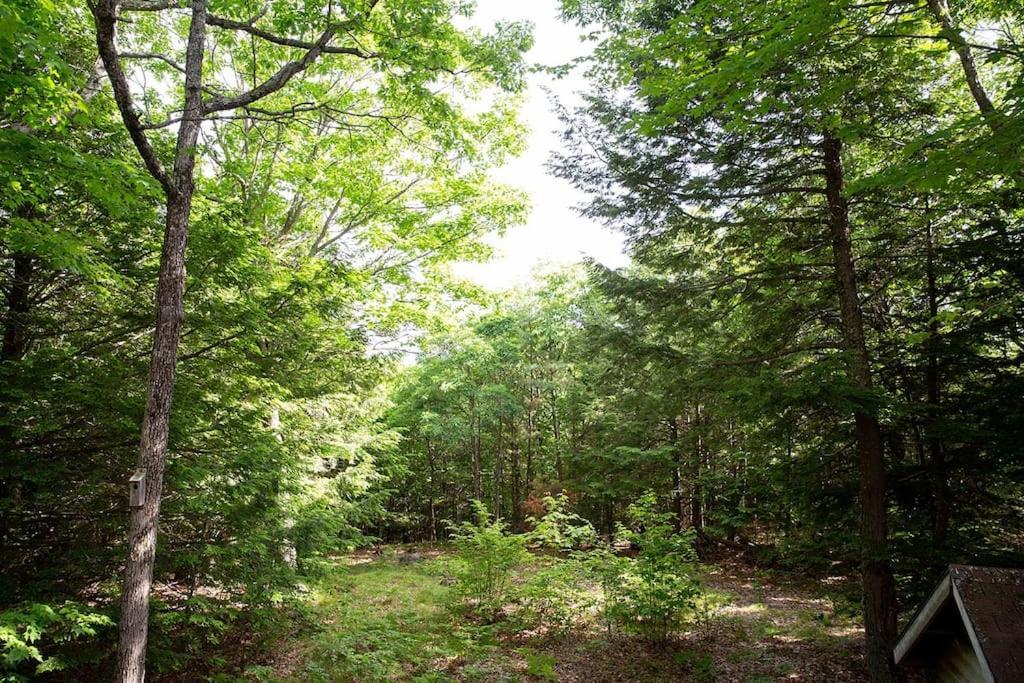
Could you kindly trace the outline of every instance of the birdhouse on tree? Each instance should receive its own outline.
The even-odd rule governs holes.
[[[1024,569],[1009,569],[951,565],[942,580],[907,625],[894,650],[896,664],[907,673],[931,681],[1007,683],[1024,681]]]
[[[140,468],[134,472],[129,481],[129,506],[132,508],[139,508],[145,505],[146,497],[146,475],[145,470]]]

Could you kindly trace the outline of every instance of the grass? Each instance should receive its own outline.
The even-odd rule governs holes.
[[[425,560],[403,564],[398,554],[386,553],[382,558],[360,553],[343,559],[309,590],[306,613],[307,628],[282,640],[271,666],[250,671],[250,680],[287,682],[384,681],[438,682],[442,681],[533,682],[565,680],[584,681],[763,681],[788,679],[846,681],[863,680],[856,623],[831,609],[826,599],[763,577],[706,567],[706,620],[672,640],[666,648],[654,648],[622,634],[609,634],[591,618],[559,632],[515,632],[514,620],[490,624],[479,623],[449,608],[451,589],[446,584],[445,558],[435,551]]]
[[[557,675],[555,669],[556,658],[548,653],[536,652],[529,649],[524,649],[520,651],[525,657],[527,666],[526,673],[531,676],[545,680],[557,680]]]
[[[442,585],[434,560],[402,565],[390,559],[350,566],[345,570],[329,574],[312,591],[310,606],[313,622],[321,625],[301,648],[302,664],[297,670],[279,679],[285,681],[382,681],[387,680],[436,681],[453,680],[444,672],[453,666],[469,670],[478,669],[481,677],[486,676],[491,668],[489,661],[500,654],[493,627],[459,622],[445,606],[449,589]]]

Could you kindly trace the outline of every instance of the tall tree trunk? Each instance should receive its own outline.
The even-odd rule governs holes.
[[[864,615],[869,673],[872,681],[898,681],[891,649],[896,638],[896,605],[893,575],[889,560],[886,511],[886,482],[881,430],[874,410],[863,404],[855,410],[855,432],[860,465],[860,497]],[[822,142],[825,170],[826,194],[829,206],[829,220],[835,271],[838,286],[844,342],[849,356],[848,372],[851,383],[866,395],[874,390],[861,310],[855,264],[852,251],[848,205],[844,193],[844,171],[841,158],[842,142],[834,135],[826,134]]]
[[[940,407],[941,393],[938,362],[939,346],[938,300],[936,268],[934,255],[935,245],[932,221],[929,217],[926,227],[926,269],[928,309],[929,313],[926,375],[927,425],[926,431],[929,457],[929,471],[933,494],[933,538],[936,548],[941,550],[946,545],[951,511],[950,495],[943,448],[941,441],[936,434],[936,425]]]
[[[165,225],[156,296],[156,323],[148,379],[146,404],[142,422],[138,467],[146,472],[145,505],[132,509],[129,522],[128,556],[121,600],[116,679],[122,683],[141,683],[145,677],[145,656],[148,633],[149,598],[153,574],[177,355],[184,312],[185,258],[194,185],[195,149],[202,121],[201,81],[206,29],[206,0],[194,0],[186,52],[185,104],[176,144],[172,183],[168,189]],[[100,35],[103,28],[98,20],[98,39],[102,55],[109,47],[105,41],[113,37]],[[108,16],[109,28],[112,34],[114,17]],[[107,63],[108,73],[118,67]],[[111,3],[112,11],[116,15],[116,4]]]
[[[561,451],[560,442],[560,428],[557,407],[557,398],[555,390],[553,388],[550,396],[551,404],[552,426],[553,446],[555,458],[556,473],[559,484],[561,485],[565,478],[564,467]]]
[[[691,502],[690,520],[693,528],[699,531],[703,528],[704,513],[703,492],[700,479],[704,457],[704,448],[702,432],[702,415],[700,403],[696,407],[692,427],[695,431],[694,447],[691,466],[693,479],[691,490]]]
[[[682,487],[682,464],[683,454],[678,442],[678,416],[669,417],[668,425],[669,429],[669,442],[673,445],[674,451],[673,455],[672,480],[673,487],[672,496],[673,510],[675,514],[676,531],[681,531],[686,527],[685,514],[685,508]]]
[[[510,419],[510,446],[512,477],[511,485],[512,495],[512,521],[513,529],[518,532],[522,530],[523,526],[522,489],[521,473],[520,450],[520,445],[511,439],[514,434],[512,421]]]
[[[121,602],[118,655],[118,681],[135,683],[144,680],[149,598],[155,557],[160,507],[166,456],[176,359],[183,313],[182,299],[185,273],[184,255],[187,238],[189,198],[178,196],[169,201],[157,296],[157,321],[150,367],[146,406],[142,424],[139,465],[146,473],[146,498],[143,506],[132,509],[129,524],[129,551]]]
[[[481,450],[480,446],[479,417],[476,413],[474,400],[473,417],[471,420],[471,430],[470,434],[472,457],[473,498],[482,502]]]
[[[615,542],[615,521],[614,498],[608,497],[605,502],[605,527],[610,541]]]
[[[436,526],[437,518],[435,500],[435,492],[438,486],[437,470],[435,459],[435,454],[432,447],[431,439],[428,437],[426,441],[426,451],[428,459],[429,473],[430,478],[428,490],[430,523],[429,540],[433,542],[437,540]]]
[[[323,54],[341,27],[338,23],[327,28],[316,42],[308,45],[302,58],[285,63],[268,79],[236,97],[214,97],[205,108],[202,98],[208,0],[190,0],[191,15],[184,61],[184,95],[179,122],[172,171],[169,175],[148,137],[133,98],[132,87],[121,66],[116,41],[116,27],[122,7],[119,0],[97,0],[89,4],[95,23],[97,48],[123,123],[147,170],[161,185],[167,197],[165,228],[157,290],[157,314],[140,443],[139,467],[147,472],[145,505],[131,511],[129,545],[119,629],[117,677],[118,681],[143,681],[148,625],[148,600],[154,562],[176,360],[183,314],[182,300],[185,276],[185,253],[194,187],[196,145],[204,115],[231,110],[252,104],[280,90],[297,74],[305,70]],[[175,3],[156,2],[143,8],[149,10],[177,9]]]
[[[9,362],[19,360],[27,353],[29,342],[27,319],[31,307],[30,291],[34,269],[34,259],[30,254],[19,252],[12,255],[13,267],[13,275],[10,288],[7,294],[7,312],[4,322],[4,333],[2,345],[0,349],[0,362]]]
[[[496,519],[501,519],[502,513],[502,496],[504,484],[503,462],[504,460],[504,450],[502,422],[499,417],[497,429],[497,449],[495,461],[495,492],[494,513]]]
[[[534,418],[535,394],[535,389],[531,386],[529,394],[529,405],[527,411],[527,439],[526,462],[525,487],[524,495],[529,496],[532,486],[534,474],[534,431],[535,427]]]

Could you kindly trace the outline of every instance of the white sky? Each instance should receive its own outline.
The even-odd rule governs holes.
[[[527,283],[535,270],[577,262],[584,256],[589,256],[612,268],[627,264],[620,235],[579,215],[574,209],[587,198],[567,182],[550,175],[545,167],[552,151],[557,148],[560,124],[542,87],[546,86],[565,103],[573,103],[572,93],[585,88],[580,77],[553,78],[545,74],[531,73],[521,117],[530,130],[527,152],[494,173],[496,179],[522,189],[529,195],[532,209],[527,224],[511,228],[504,236],[491,238],[496,250],[494,259],[486,263],[461,263],[454,266],[457,274],[490,289],[499,290]],[[533,22],[535,43],[527,58],[531,63],[547,65],[561,64],[585,53],[588,47],[581,42],[577,27],[559,21],[556,0],[479,0],[473,23],[485,29],[502,20],[527,20]]]

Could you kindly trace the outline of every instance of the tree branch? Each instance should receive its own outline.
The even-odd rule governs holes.
[[[124,0],[119,4],[123,9],[133,11],[159,11],[169,9],[186,9],[188,4],[186,0]]]
[[[944,33],[946,38],[959,57],[968,87],[984,119],[994,133],[999,133],[1002,126],[1002,122],[997,111],[982,82],[978,72],[972,49],[960,32],[952,17],[946,0],[927,0],[928,7]]]
[[[272,94],[285,86],[292,77],[308,68],[321,54],[337,31],[338,26],[332,26],[325,30],[318,39],[300,60],[288,62],[262,83],[248,91],[233,97],[218,97],[204,103],[203,108],[204,114],[244,107]]]
[[[162,61],[181,73],[185,74],[185,68],[168,57],[164,55],[156,53],[123,52],[118,55],[122,59],[145,59]]]
[[[277,35],[256,27],[250,23],[237,21],[211,14],[208,18],[208,24],[225,29],[238,30],[278,45],[309,50],[317,48],[319,41],[315,43]],[[354,56],[364,59],[368,59],[377,56],[376,53],[369,53],[357,48],[349,47],[333,46],[325,44],[319,46],[322,54],[340,54]],[[339,27],[334,27],[335,32]]]
[[[163,187],[166,193],[171,194],[174,189],[173,184],[164,169],[144,130],[133,103],[129,84],[120,63],[116,45],[116,22],[117,4],[116,0],[101,0],[91,6],[96,28],[97,48],[112,87],[114,98],[130,137],[135,145],[148,171]]]

